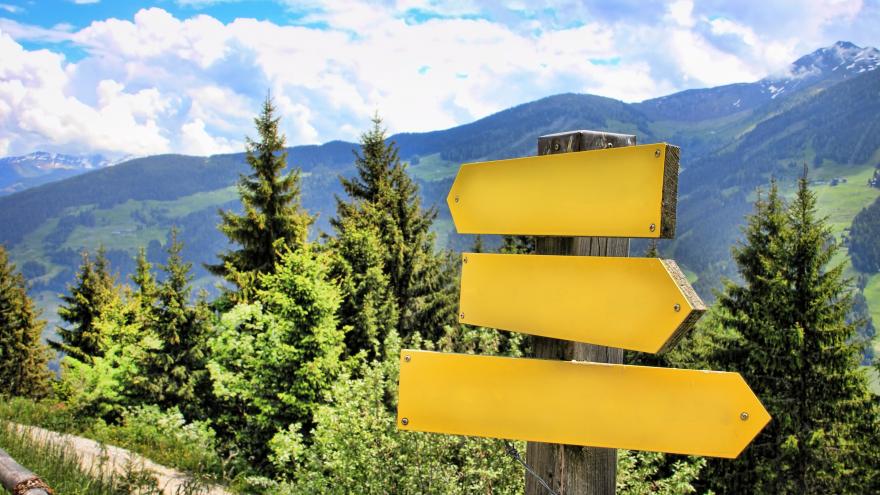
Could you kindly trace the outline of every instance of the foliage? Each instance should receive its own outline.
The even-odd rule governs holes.
[[[617,493],[624,495],[680,495],[697,492],[692,482],[697,479],[702,469],[706,464],[705,458],[694,458],[687,460],[677,460],[670,466],[664,454],[652,452],[642,452],[623,450],[618,450],[617,481]],[[664,473],[664,469],[669,469],[669,473]]]
[[[500,249],[500,253],[511,254],[530,254],[535,252],[535,239],[533,236],[511,235],[505,235],[502,239],[502,245]]]
[[[115,282],[110,273],[110,267],[103,248],[100,248],[94,262],[87,251],[82,252],[82,262],[74,284],[68,287],[68,293],[60,296],[64,304],[58,310],[59,317],[71,326],[57,328],[61,341],[48,341],[53,348],[79,360],[85,361],[101,355],[100,343],[101,337],[95,325],[104,310],[113,303],[116,296]]]
[[[387,141],[380,117],[373,117],[373,128],[361,135],[361,150],[356,156],[355,165],[357,177],[340,179],[349,200],[337,199],[337,215],[331,222],[339,238],[350,237],[349,230],[371,230],[378,235],[379,246],[382,250],[382,271],[386,276],[397,312],[397,330],[400,335],[407,336],[417,332],[435,340],[440,335],[444,326],[455,322],[454,293],[454,264],[443,256],[434,253],[434,234],[429,230],[438,212],[433,208],[423,210],[417,186],[406,172],[406,165],[401,162],[396,145]],[[364,278],[368,268],[355,257],[359,254],[348,250],[340,250],[341,261],[355,277]],[[342,324],[354,326],[366,318],[345,310],[340,316]],[[372,340],[381,342],[385,335],[378,335]],[[369,329],[357,329],[357,334],[368,333]]]
[[[210,340],[211,358],[209,365],[219,412],[215,418],[219,433],[232,451],[256,469],[269,470],[269,443],[276,434],[285,435],[290,425],[302,424],[308,432],[315,411],[324,400],[324,395],[344,367],[340,358],[344,350],[343,331],[338,328],[335,315],[340,303],[339,289],[328,279],[326,255],[307,246],[295,251],[284,248],[273,273],[262,274],[254,302],[238,304],[222,316],[215,333]]]
[[[849,240],[849,252],[854,268],[865,273],[875,273],[880,271],[880,197],[871,204],[860,211],[853,220]]]
[[[523,472],[517,463],[505,453],[503,442],[496,440],[410,432],[398,432],[396,428],[396,394],[400,344],[395,332],[391,332],[386,339],[385,360],[365,364],[356,377],[344,376],[330,390],[331,401],[319,407],[316,413],[311,445],[305,450],[292,434],[286,436],[287,443],[275,443],[274,457],[280,471],[288,473],[289,481],[278,488],[280,493],[361,493],[365,494],[406,493],[460,494],[481,493],[521,493],[523,489]]]
[[[200,296],[194,305],[190,303],[191,263],[185,263],[180,254],[182,247],[174,231],[168,251],[168,262],[162,268],[165,273],[165,280],[156,289],[155,302],[146,311],[145,331],[158,340],[158,345],[150,346],[137,363],[138,375],[136,384],[144,403],[155,404],[164,409],[179,407],[190,418],[195,418],[202,414],[201,400],[204,400],[210,389],[207,365],[207,339],[211,322],[211,315],[204,296]],[[140,293],[149,292],[148,286],[141,286]]]
[[[348,328],[345,339],[348,354],[353,355],[364,352],[367,359],[373,359],[379,354],[385,336],[398,326],[398,307],[391,291],[389,276],[384,272],[385,252],[381,242],[381,234],[375,226],[365,222],[358,222],[358,218],[347,218],[339,222],[336,236],[330,243],[332,278],[338,282],[342,298],[338,313],[340,322]],[[363,205],[366,210],[373,207],[369,205]]]
[[[826,222],[816,216],[815,198],[803,178],[793,203],[786,207],[773,183],[766,199],[760,199],[745,231],[745,241],[732,251],[743,280],[742,286],[729,281],[720,299],[722,324],[737,332],[716,355],[720,367],[741,372],[774,419],[739,458],[733,461],[711,461],[704,482],[721,492],[782,493],[863,493],[876,477],[870,457],[876,449],[871,436],[863,433],[877,420],[864,374],[858,367],[860,344],[853,342],[855,326],[845,320],[852,304],[850,290],[839,266],[826,268],[837,249]]]
[[[176,408],[166,412],[153,405],[123,408],[114,422],[107,422],[102,419],[87,415],[64,402],[53,399],[34,400],[20,397],[0,397],[0,424],[3,420],[23,425],[37,426],[52,431],[86,437],[108,445],[123,447],[163,465],[210,477],[221,475],[221,462],[218,456],[216,436],[209,423],[196,421],[188,422]]]
[[[221,462],[217,452],[215,433],[207,423],[197,421],[187,422],[181,412],[175,408],[168,411],[162,411],[157,405],[131,407],[123,412],[118,425],[109,425],[101,421],[96,422],[89,431],[89,437],[106,444],[125,448],[136,452],[160,464],[195,473],[206,473],[219,474],[221,470]]]
[[[28,296],[24,278],[9,261],[5,248],[0,244],[0,386],[6,394],[36,397],[45,395],[49,389],[48,348],[39,340],[45,323],[39,319],[33,303]]]
[[[70,433],[82,431],[92,422],[94,418],[87,417],[73,410],[62,401],[54,398],[35,399],[20,397],[0,396],[0,420],[4,420],[23,424],[37,426],[50,430],[65,433]]]
[[[241,248],[219,254],[220,263],[208,267],[211,272],[229,278],[230,273],[271,273],[278,261],[276,252],[278,240],[295,250],[306,241],[308,228],[314,221],[300,206],[299,171],[294,169],[285,175],[281,174],[287,166],[287,154],[284,135],[279,133],[280,117],[275,117],[275,108],[271,98],[267,95],[260,115],[254,119],[260,141],[247,140],[246,159],[252,170],[251,175],[239,177],[239,193],[244,211],[241,215],[228,211],[221,211],[220,231],[230,240]]]

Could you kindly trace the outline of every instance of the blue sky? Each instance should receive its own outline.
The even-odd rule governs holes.
[[[864,46],[880,46],[880,7],[877,0],[654,1],[648,0],[522,2],[518,0],[483,2],[467,0],[306,1],[166,0],[139,2],[100,0],[0,0],[0,156],[41,150],[121,156],[174,152],[194,154],[240,151],[262,97],[271,90],[283,118],[283,128],[290,144],[311,144],[337,139],[355,140],[377,110],[392,132],[436,130],[466,123],[514,105],[562,92],[590,93],[637,102],[684,89],[755,80],[784,73],[795,58],[843,39]]]

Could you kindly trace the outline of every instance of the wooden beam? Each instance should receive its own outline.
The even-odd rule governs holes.
[[[528,442],[527,447],[526,461],[558,493],[568,495],[614,495],[616,488],[616,473],[617,453],[615,449],[534,442]],[[629,250],[629,238],[589,237],[537,237],[536,242],[537,254],[627,257]],[[636,145],[636,136],[581,130],[548,135],[538,138],[538,153],[543,155]],[[623,349],[554,339],[545,337],[532,337],[533,357],[545,359],[569,361],[589,361],[603,363],[622,363]],[[531,476],[526,475],[526,495],[544,495],[544,488]],[[616,206],[612,203],[604,206],[611,209]],[[598,403],[603,397],[593,397]],[[534,400],[542,401],[540,396]]]

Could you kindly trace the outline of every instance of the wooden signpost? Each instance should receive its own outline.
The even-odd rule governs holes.
[[[669,349],[697,320],[706,308],[672,260],[628,258],[628,237],[669,238],[674,235],[679,149],[665,144],[635,146],[635,136],[587,131],[578,131],[539,137],[539,156],[462,165],[447,199],[457,230],[462,233],[536,235],[536,255],[463,254],[460,322],[533,334],[533,357],[543,359],[518,359],[403,350],[401,355],[398,429],[528,440],[527,459],[533,471],[561,494],[614,494],[617,448],[735,458],[771,418],[739,374],[621,365],[623,348],[653,353]],[[539,494],[543,489],[533,478],[527,478],[526,494]]]

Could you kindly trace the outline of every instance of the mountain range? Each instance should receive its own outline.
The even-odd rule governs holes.
[[[42,184],[56,181],[124,161],[125,159],[112,160],[99,154],[87,155],[71,155],[38,151],[25,155],[0,158],[0,196],[16,192]]]
[[[868,184],[880,159],[880,50],[840,42],[797,59],[786,72],[754,82],[685,91],[633,104],[595,95],[561,94],[526,103],[459,127],[424,133],[404,133],[391,136],[420,186],[425,204],[438,206],[436,229],[440,248],[469,249],[473,238],[455,234],[444,199],[460,163],[534,154],[539,135],[578,129],[589,129],[636,134],[640,143],[665,141],[682,147],[677,238],[660,244],[661,255],[677,259],[703,297],[709,299],[724,277],[736,277],[729,252],[740,236],[740,228],[758,193],[774,177],[787,195],[807,165],[823,213],[828,215],[835,235],[843,240],[855,214],[880,196],[880,190]],[[38,153],[0,160],[0,188],[23,188],[0,198],[0,241],[29,278],[42,306],[51,310],[56,293],[72,280],[82,250],[104,245],[114,266],[123,278],[133,270],[132,257],[140,246],[147,246],[149,259],[160,262],[171,225],[177,226],[186,245],[184,255],[195,264],[198,285],[209,288],[214,282],[200,266],[229,245],[216,229],[218,208],[238,208],[236,178],[247,171],[243,153],[201,157],[166,155],[138,158],[113,165],[99,157],[66,157]],[[352,175],[354,143],[335,141],[320,145],[291,147],[288,162],[301,168],[304,207],[319,215],[318,229],[327,231],[335,209],[334,194],[341,194],[338,177]],[[880,274],[865,274],[865,293],[875,320],[880,322]],[[634,241],[631,254],[638,255],[645,244]],[[47,184],[63,172],[69,176]],[[848,263],[845,251],[837,261]],[[848,274],[858,275],[848,264]]]

